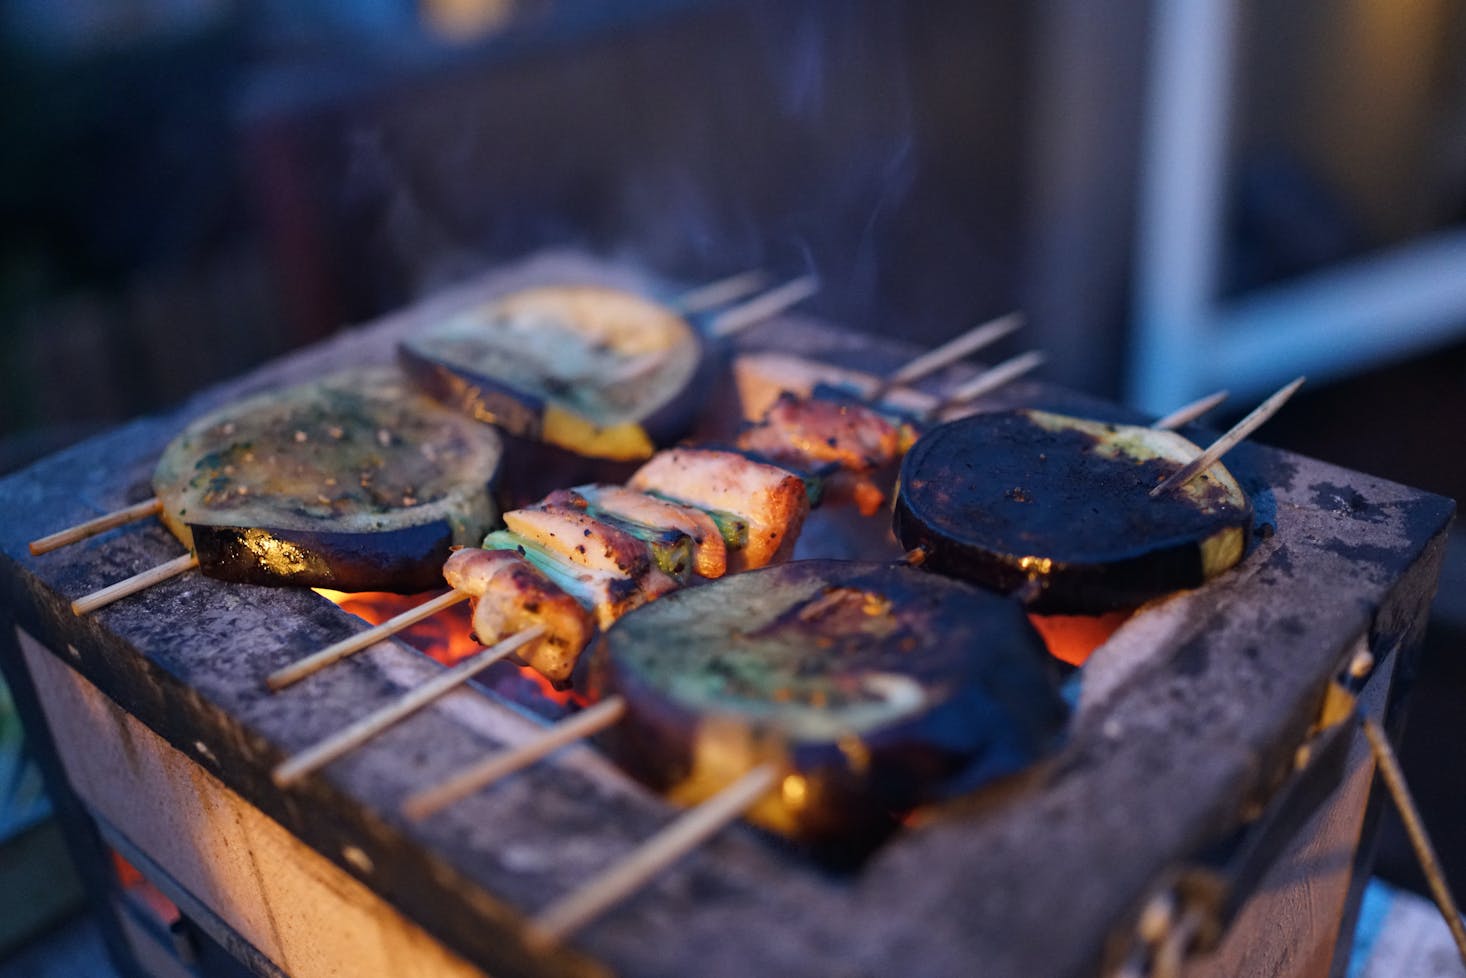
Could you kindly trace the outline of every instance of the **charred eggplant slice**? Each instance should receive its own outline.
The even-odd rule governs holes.
[[[579,677],[590,698],[625,697],[628,715],[604,735],[604,746],[629,772],[683,804],[705,799],[759,763],[774,762],[785,772],[780,788],[748,816],[765,828],[827,853],[854,852],[878,841],[892,828],[894,814],[1016,772],[1051,750],[1062,730],[1067,712],[1050,678],[1043,645],[1017,602],[901,565],[820,560],[791,563],[737,575],[672,594],[631,613],[599,638]]]
[[[165,524],[199,559],[202,571],[212,577],[239,582],[411,593],[436,587],[451,546],[475,543],[499,518],[492,494],[502,458],[498,434],[414,392],[400,372],[386,367],[349,371],[281,392],[260,395],[223,408],[194,422],[166,447],[152,480]]]
[[[663,307],[628,293],[604,287],[543,287],[519,292],[456,315],[400,346],[401,363],[420,386],[432,396],[512,434],[555,445],[583,456],[619,460],[639,460],[683,434],[693,421],[706,385],[694,382],[705,359],[701,337],[686,321]]]
[[[925,567],[1007,593],[1018,593],[1035,613],[1092,614],[1136,606],[1161,595],[1201,584],[1241,560],[1252,522],[1252,508],[1246,493],[1220,463],[1177,491],[1152,499],[1148,490],[1201,452],[1198,447],[1173,432],[1080,419],[1031,409],[974,415],[935,428],[918,441],[903,461],[894,518],[896,534],[905,547],[926,549]]]

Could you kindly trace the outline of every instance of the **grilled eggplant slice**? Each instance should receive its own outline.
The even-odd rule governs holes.
[[[152,479],[165,524],[199,559],[202,572],[216,578],[250,583],[412,593],[435,587],[452,546],[476,542],[499,517],[492,493],[502,458],[498,434],[415,393],[399,371],[386,367],[349,371],[288,390],[249,398],[196,420],[167,446]]]
[[[892,815],[1020,770],[1054,747],[1067,713],[1053,684],[1044,647],[1017,603],[954,581],[896,565],[819,560],[780,565],[684,590],[633,612],[600,637],[577,678],[591,699],[624,696],[628,715],[602,736],[605,748],[632,774],[685,805],[705,799],[756,765],[770,761],[785,771],[780,790],[750,812],[750,821],[819,850],[848,854],[878,841],[894,824]]]
[[[1231,474],[1219,462],[1183,488],[1153,499],[1148,490],[1200,453],[1200,448],[1173,432],[1086,420],[1033,409],[973,415],[935,428],[916,443],[903,462],[895,510],[895,530],[904,547],[926,549],[925,567],[1021,597],[1033,611],[1048,614],[1094,614],[1137,606],[1152,598],[1200,584],[1241,560],[1252,523],[1251,501]]]
[[[582,286],[537,288],[518,292],[462,313],[401,344],[400,359],[415,381],[434,397],[515,435],[552,444],[582,456],[619,460],[640,460],[684,433],[694,419],[707,385],[694,382],[705,360],[701,337],[687,322],[665,308],[628,293],[607,288]]]

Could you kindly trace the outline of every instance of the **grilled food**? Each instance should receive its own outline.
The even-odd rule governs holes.
[[[739,447],[782,464],[823,475],[825,497],[834,502],[852,502],[863,517],[874,515],[884,504],[896,476],[896,466],[919,435],[915,423],[893,406],[869,404],[845,389],[819,384],[806,394],[785,391],[776,398],[757,421],[745,427],[736,440]]]
[[[727,545],[727,569],[731,571],[754,569],[789,557],[810,506],[805,480],[781,467],[750,459],[736,452],[716,449],[676,448],[658,453],[635,473],[627,483],[630,489],[651,493],[675,503],[703,510],[717,523]]]
[[[916,439],[916,431],[910,423],[895,419],[860,401],[828,392],[803,398],[787,392],[779,397],[760,421],[746,429],[738,438],[739,447],[756,452],[774,461],[810,470],[833,464],[848,473],[867,474],[898,461]]]
[[[454,552],[442,569],[449,586],[470,595],[473,639],[489,646],[533,626],[542,625],[545,633],[518,649],[512,658],[557,682],[567,682],[578,657],[597,630],[593,615],[518,553],[470,548]]]
[[[690,426],[707,385],[694,382],[704,361],[702,340],[686,321],[666,309],[631,294],[608,288],[580,286],[526,289],[462,313],[401,344],[401,361],[416,382],[433,396],[511,434],[558,446],[579,455],[616,460],[649,458],[657,445],[671,442]]]
[[[460,416],[413,392],[400,372],[386,367],[344,372],[285,391],[263,394],[225,407],[194,422],[167,446],[152,478],[165,526],[198,556],[201,570],[212,577],[241,582],[411,593],[434,587],[451,547],[475,541],[498,519],[492,491],[500,469],[502,443],[494,431]]]
[[[894,825],[893,814],[1017,771],[1050,750],[1062,730],[1067,712],[1051,681],[1042,643],[1015,602],[903,566],[832,561],[803,561],[727,578],[669,596],[629,615],[599,637],[586,666],[585,689],[592,699],[624,696],[627,716],[602,736],[607,751],[630,772],[683,804],[700,802],[760,763],[773,762],[785,772],[781,790],[752,810],[749,820],[803,843],[847,852],[878,839]]]
[[[583,510],[648,542],[661,569],[674,576],[683,576],[689,567],[703,578],[712,579],[722,576],[727,566],[727,546],[715,522],[703,511],[615,485],[591,484],[552,493],[546,501]],[[690,561],[683,555],[685,545]]]
[[[1174,432],[1085,420],[1031,409],[973,415],[929,431],[906,456],[901,469],[894,528],[904,547],[926,549],[925,567],[1020,596],[1035,613],[1094,614],[1136,606],[1161,595],[1200,584],[1241,560],[1252,523],[1251,501],[1235,479],[1220,462],[1177,491],[1151,499],[1149,490],[1201,452],[1199,448]]]
[[[631,489],[593,484],[555,492],[536,505],[504,514],[506,528],[489,533],[482,542],[483,550],[505,553],[535,569],[535,593],[561,595],[579,604],[594,624],[606,629],[627,613],[684,585],[691,576],[720,577],[727,569],[759,567],[791,550],[809,505],[804,480],[773,465],[752,461],[736,452],[680,449],[661,452],[643,468],[647,486],[682,494],[707,505],[737,506],[738,512],[702,510],[697,503],[674,502]],[[493,602],[472,590],[475,636],[486,644],[513,633],[521,620],[499,604],[528,588],[522,575],[475,586],[484,592],[498,585]],[[553,654],[521,656],[558,686],[566,685],[584,643],[574,647],[557,641]],[[509,567],[502,556],[481,565],[475,551],[460,551],[445,572],[451,586],[460,587],[465,568]],[[548,627],[550,636],[577,634],[575,630]]]

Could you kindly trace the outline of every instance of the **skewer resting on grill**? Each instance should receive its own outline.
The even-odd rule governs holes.
[[[336,733],[287,759],[274,769],[271,776],[277,786],[284,787],[341,756],[409,716],[436,701],[465,683],[481,670],[513,653],[517,649],[538,637],[543,629],[532,627],[503,640],[446,670]]]

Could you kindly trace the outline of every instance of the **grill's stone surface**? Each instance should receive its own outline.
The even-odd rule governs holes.
[[[537,959],[520,948],[519,924],[665,823],[671,812],[585,748],[571,751],[414,825],[397,814],[402,798],[500,743],[524,736],[534,723],[473,691],[459,693],[283,793],[269,782],[270,767],[438,668],[403,645],[378,646],[275,696],[261,686],[266,673],[363,626],[310,592],[226,584],[189,574],[78,620],[69,600],[178,554],[178,544],[153,521],[128,527],[42,557],[28,556],[27,540],[144,497],[157,452],[186,420],[223,401],[353,363],[388,360],[400,335],[469,297],[555,280],[628,281],[574,256],[546,256],[279,362],[201,396],[172,416],[136,421],[0,482],[4,597],[18,622],[130,712],[343,869],[361,879],[440,939],[493,974],[594,973],[603,964],[624,975],[969,975],[1080,975],[1095,972],[1108,934],[1131,919],[1146,894],[1171,868],[1228,830],[1286,768],[1326,685],[1362,635],[1380,655],[1416,644],[1434,588],[1451,502],[1260,446],[1243,446],[1228,459],[1270,529],[1239,567],[1200,591],[1175,595],[1126,624],[1089,665],[1069,745],[1057,759],[995,802],[952,806],[899,835],[853,876],[829,876],[745,827],[730,830],[580,936],[568,955]],[[897,350],[795,319],[750,331],[742,343],[861,358],[867,367],[894,363]],[[841,524],[814,522],[800,552],[839,555],[889,546],[882,524],[869,523],[878,545],[852,544]],[[1027,384],[1004,397],[1059,409],[1093,403]],[[369,874],[341,853],[349,845],[368,856]]]

